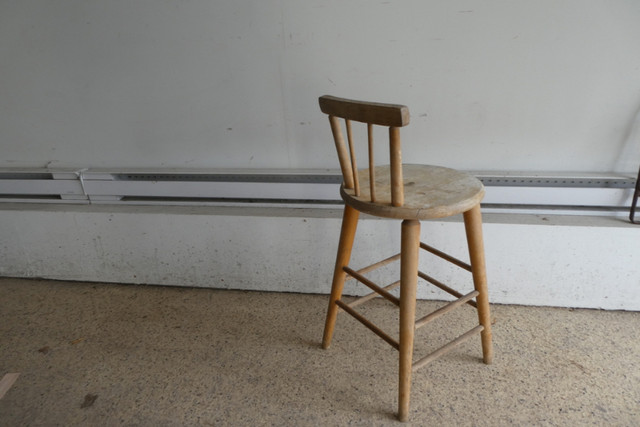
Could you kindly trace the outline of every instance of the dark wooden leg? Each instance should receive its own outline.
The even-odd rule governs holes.
[[[632,201],[629,218],[632,223],[636,224],[640,223],[640,221],[636,220],[635,217],[636,210],[638,202],[638,198],[640,197],[640,170],[639,170],[635,188],[634,194],[632,198]]]

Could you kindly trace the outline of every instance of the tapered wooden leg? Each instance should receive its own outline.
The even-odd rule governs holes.
[[[419,250],[420,244],[420,222],[416,220],[404,220],[402,224],[401,239],[401,257],[400,314],[399,337],[399,384],[398,417],[400,421],[407,421],[409,413],[411,384],[412,362],[414,342],[416,295]]]
[[[475,288],[480,294],[476,297],[479,320],[479,322],[484,328],[481,334],[483,357],[484,363],[491,364],[493,356],[492,343],[491,320],[488,293],[483,239],[482,232],[482,220],[481,216],[480,205],[478,205],[464,213],[464,219],[468,245],[472,269],[472,274]]]
[[[359,212],[350,206],[345,205],[338,249],[334,271],[331,292],[323,337],[322,347],[326,349],[330,346],[338,311],[338,306],[334,303],[341,298],[344,286],[346,275],[343,267],[348,265],[350,259],[359,216]]]

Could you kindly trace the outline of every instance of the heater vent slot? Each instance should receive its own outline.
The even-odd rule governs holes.
[[[279,174],[150,174],[113,174],[114,180],[123,181],[182,182],[238,182],[249,183],[253,182],[258,183],[315,183],[340,184],[342,180],[341,175],[313,175],[293,174],[289,175]]]

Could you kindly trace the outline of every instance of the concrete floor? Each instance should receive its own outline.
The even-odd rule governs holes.
[[[0,400],[0,426],[47,425],[228,426],[249,425],[402,425],[395,420],[397,354],[393,349],[348,316],[340,316],[332,347],[326,351],[319,348],[327,296],[144,286],[57,282],[36,280],[0,279],[0,375],[19,373],[18,379]],[[493,305],[495,364],[482,365],[479,339],[468,342],[413,375],[411,425],[465,425],[484,426],[513,425],[640,425],[640,313]],[[474,324],[475,313],[471,308],[451,313],[417,336],[416,356],[429,352],[465,323]],[[379,321],[390,328],[395,322],[395,308],[383,301],[375,301],[366,312],[377,312],[391,321]],[[419,313],[438,307],[438,302],[419,301]]]

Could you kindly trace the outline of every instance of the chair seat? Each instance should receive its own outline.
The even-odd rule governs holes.
[[[403,169],[404,193],[404,204],[400,207],[394,207],[391,203],[390,169],[388,165],[375,167],[375,182],[376,202],[370,202],[369,169],[359,170],[360,196],[356,197],[354,190],[341,187],[341,195],[346,204],[351,206],[361,212],[381,217],[401,219],[419,219],[441,218],[465,212],[479,204],[484,195],[484,186],[478,179],[466,173],[444,167],[428,165],[404,164]]]

